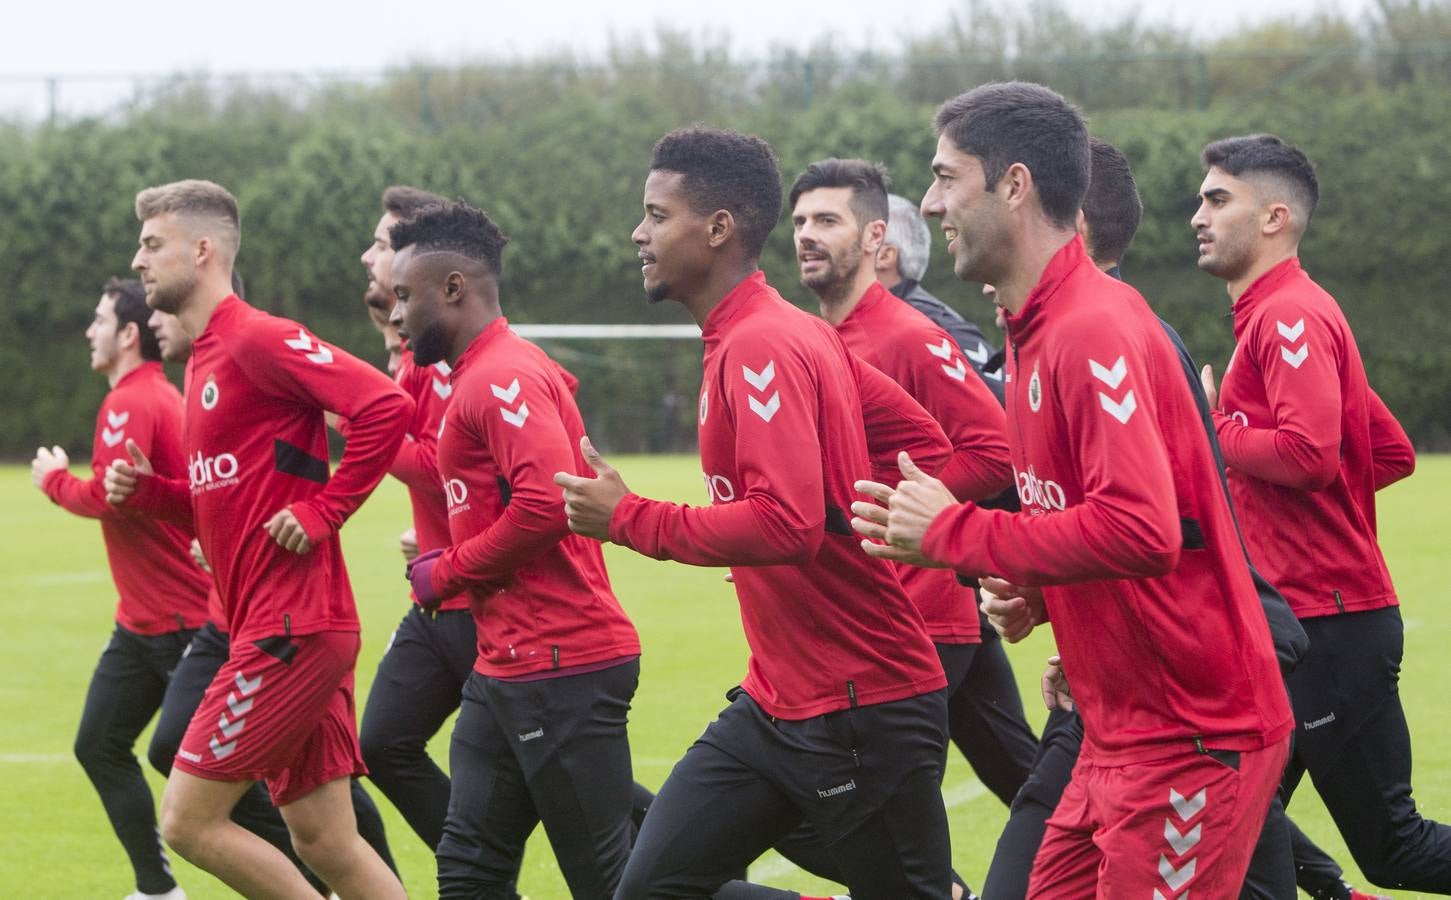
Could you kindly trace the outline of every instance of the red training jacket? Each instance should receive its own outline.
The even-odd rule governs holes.
[[[981,500],[995,496],[1012,482],[1004,412],[991,391],[964,359],[956,342],[940,327],[875,281],[837,329],[850,350],[900,384],[942,427],[953,447],[952,460],[936,474],[960,500]],[[981,642],[975,590],[961,584],[950,570],[903,565],[897,568],[903,587],[921,611],[930,636],[936,643],[955,644]]]
[[[933,522],[923,543],[926,554],[972,574],[996,574],[1016,584],[1042,586],[1067,677],[1085,725],[1085,755],[1099,764],[1120,765],[1159,759],[1199,749],[1252,750],[1275,744],[1291,729],[1290,710],[1265,617],[1247,568],[1204,428],[1175,351],[1153,313],[1135,290],[1096,269],[1076,236],[1053,257],[1019,314],[1009,317],[1008,432],[1023,513],[989,510],[967,504],[946,511]]]
[[[795,721],[846,708],[908,698],[945,687],[945,677],[919,612],[904,593],[892,567],[864,555],[849,524],[854,481],[867,476],[897,480],[895,454],[903,448],[931,472],[943,467],[949,448],[941,429],[897,384],[850,353],[831,326],[785,302],[757,271],[725,296],[704,323],[704,374],[699,403],[700,453],[711,506],[693,507],[626,495],[610,522],[610,539],[650,557],[704,566],[731,565],[751,655],[742,688],[770,715]]]
[[[92,477],[84,480],[61,469],[48,474],[41,485],[50,499],[75,515],[100,519],[109,565],[119,597],[115,621],[136,634],[155,635],[200,627],[206,620],[210,578],[190,558],[191,534],[186,529],[111,506],[105,499],[104,473],[114,459],[129,461],[125,441],[134,440],[159,473],[180,478],[187,468],[181,446],[182,399],[178,391],[167,379],[159,362],[146,362],[117,381],[100,406],[93,444]]]
[[[442,595],[467,589],[471,595],[480,649],[474,670],[493,677],[514,677],[638,656],[641,649],[636,631],[611,590],[600,543],[570,532],[560,490],[552,478],[557,471],[593,475],[578,446],[585,429],[573,396],[575,382],[538,347],[515,334],[501,316],[474,339],[456,362],[452,377],[454,393],[439,435],[438,464],[447,496],[452,543],[432,571],[433,588]]]
[[[192,520],[220,592],[234,642],[276,635],[359,630],[358,618],[336,531],[376,487],[397,453],[412,412],[412,403],[384,374],[334,346],[320,341],[295,322],[266,314],[232,295],[220,304],[192,348],[185,400],[184,445],[188,458],[188,482],[152,477],[142,479],[131,502],[144,512]],[[291,509],[313,544],[306,555],[286,551],[267,534],[264,524],[283,508]],[[330,474],[324,409],[350,420],[348,444],[338,469]]]
[[[1225,372],[1214,420],[1228,471],[1231,492],[1253,561],[1301,618],[1375,609],[1398,603],[1376,536],[1375,491],[1412,473],[1415,453],[1404,431],[1369,385],[1355,340],[1337,303],[1291,257],[1256,280],[1232,306],[1236,349]]]

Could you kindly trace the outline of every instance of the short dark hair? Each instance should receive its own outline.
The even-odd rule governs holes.
[[[393,185],[385,189],[382,195],[382,203],[386,212],[390,213],[399,219],[411,218],[427,206],[445,204],[449,201],[446,197],[415,187],[404,185]]]
[[[992,190],[1013,163],[1023,163],[1032,174],[1044,211],[1056,226],[1073,228],[1089,182],[1090,163],[1086,122],[1076,108],[1057,93],[1044,86],[1026,82],[1007,82],[982,85],[943,103],[934,117],[937,135],[946,135],[960,151],[981,159],[987,188]]]
[[[1253,175],[1269,175],[1287,189],[1290,201],[1301,205],[1306,225],[1318,204],[1318,181],[1313,164],[1302,150],[1268,133],[1219,139],[1206,145],[1200,155],[1205,170],[1216,167],[1232,176]]]
[[[890,178],[885,168],[881,164],[859,159],[828,158],[810,164],[795,180],[789,192],[788,207],[794,209],[801,194],[821,188],[851,188],[850,207],[860,226],[875,220],[887,221],[889,216],[888,193]]]
[[[162,357],[159,341],[148,324],[152,309],[147,305],[145,288],[139,280],[110,277],[103,287],[103,295],[113,299],[118,333],[129,323],[137,326],[141,356],[146,361],[161,361]]]
[[[763,139],[734,131],[696,125],[669,132],[656,143],[652,153],[651,170],[673,172],[682,175],[681,185],[695,212],[707,215],[723,209],[730,212],[739,226],[747,256],[751,260],[758,259],[772,230],[780,219],[782,198],[779,164],[773,149]]]
[[[452,252],[483,263],[496,277],[502,274],[501,261],[502,252],[509,239],[483,211],[461,200],[426,206],[413,215],[392,226],[388,235],[395,251],[416,244],[419,252],[440,251]]]
[[[1096,263],[1121,262],[1130,246],[1142,219],[1143,204],[1126,157],[1113,145],[1098,138],[1089,138],[1092,163],[1090,185],[1081,205],[1089,235],[1088,250]]]

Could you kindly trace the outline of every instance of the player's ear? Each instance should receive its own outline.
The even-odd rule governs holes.
[[[1265,218],[1262,230],[1265,235],[1277,235],[1285,232],[1291,227],[1292,213],[1288,203],[1277,202],[1269,205],[1265,212]]]
[[[711,215],[707,221],[707,238],[708,244],[712,249],[721,247],[728,241],[735,231],[734,217],[730,211],[722,209]]]
[[[465,286],[465,279],[462,273],[456,270],[450,272],[447,276],[444,283],[444,294],[447,302],[456,302],[462,298]]]
[[[118,333],[119,344],[123,347],[127,348],[140,345],[140,326],[134,322],[127,322]]]
[[[1027,166],[1020,162],[1014,162],[999,179],[996,189],[1005,202],[1011,207],[1021,206],[1027,199],[1033,186],[1033,179],[1031,171]]]

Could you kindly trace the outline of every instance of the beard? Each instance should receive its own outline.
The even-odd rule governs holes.
[[[840,295],[847,290],[860,266],[863,256],[861,240],[857,239],[843,254],[839,261],[834,254],[820,250],[815,251],[825,255],[826,268],[810,275],[802,275],[801,284],[819,297],[826,300],[843,299]]]
[[[184,279],[164,285],[159,282],[154,283],[151,290],[146,296],[147,305],[151,308],[174,315],[179,311],[194,291],[200,279],[194,270]]]
[[[662,282],[646,290],[646,295],[647,303],[652,305],[661,303],[670,298],[671,288],[668,284]]]
[[[427,325],[416,335],[410,335],[408,345],[413,355],[415,364],[421,367],[426,367],[445,360],[449,347],[449,339],[442,323],[436,320]]]

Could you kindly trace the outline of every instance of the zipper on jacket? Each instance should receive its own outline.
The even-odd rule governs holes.
[[[556,670],[560,668],[560,654],[559,647],[557,644],[552,646],[552,667]]]
[[[1342,613],[1346,612],[1342,597],[1341,592],[1336,589],[1333,594],[1337,608]]]

